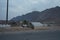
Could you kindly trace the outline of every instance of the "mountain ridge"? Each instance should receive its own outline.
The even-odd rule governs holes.
[[[27,13],[27,14],[22,16],[18,16],[14,18],[13,18],[10,20],[16,21],[20,21],[25,20],[33,22],[40,22],[51,21],[60,22],[60,7],[58,6],[56,6],[56,7],[48,9],[45,10],[41,12],[37,11],[33,11],[29,13]]]

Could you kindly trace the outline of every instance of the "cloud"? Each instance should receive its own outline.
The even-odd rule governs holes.
[[[60,0],[9,0],[9,19],[10,19],[16,16],[25,14],[33,10],[34,12],[34,10],[41,11],[45,10],[45,9],[57,6],[60,6]],[[5,19],[6,13],[6,0],[0,0],[0,19]]]
[[[36,4],[40,1],[36,0],[29,0],[29,2],[33,4]]]
[[[33,4],[42,3],[44,4],[49,2],[49,0],[29,0],[29,2]]]
[[[41,3],[48,3],[48,0],[40,0]]]
[[[2,1],[4,0],[0,0],[0,20],[6,19],[6,0]]]

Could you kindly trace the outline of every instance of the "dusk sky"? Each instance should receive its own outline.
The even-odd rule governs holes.
[[[46,9],[58,6],[60,6],[60,0],[9,0],[9,19],[14,18],[12,17],[20,16],[32,11],[42,11]],[[6,2],[8,1],[4,0],[0,0],[0,20],[5,20],[6,16]]]

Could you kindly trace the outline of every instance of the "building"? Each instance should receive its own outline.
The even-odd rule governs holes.
[[[6,24],[6,20],[0,20],[0,24]]]
[[[44,22],[43,23],[43,24],[47,24],[48,27],[56,26],[60,26],[60,22],[52,21],[46,21]]]
[[[6,20],[0,20],[0,27],[11,27],[11,25],[10,24],[6,24]],[[9,20],[8,23],[10,22]]]
[[[44,26],[45,25],[39,22],[31,22],[34,27],[34,29],[39,28]]]

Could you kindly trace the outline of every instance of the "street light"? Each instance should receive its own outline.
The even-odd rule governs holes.
[[[9,0],[7,0],[7,4],[6,15],[6,24],[8,24],[8,8]]]

